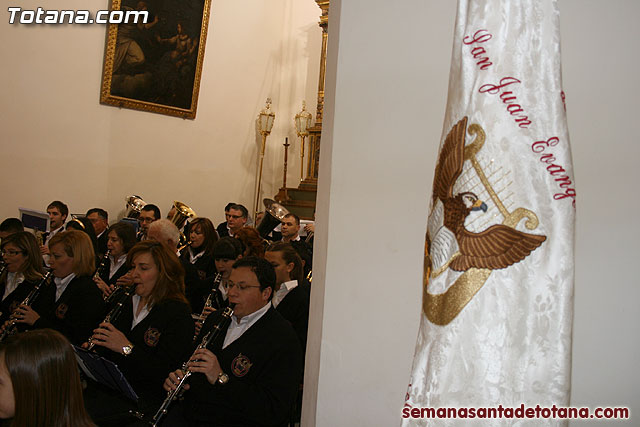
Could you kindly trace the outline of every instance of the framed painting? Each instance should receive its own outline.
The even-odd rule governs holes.
[[[197,103],[207,34],[211,0],[112,0],[112,10],[128,11],[139,18],[137,23],[131,21],[109,25],[108,30],[101,91],[101,103],[105,104],[192,119],[196,116]]]

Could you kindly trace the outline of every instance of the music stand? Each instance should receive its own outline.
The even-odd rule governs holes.
[[[116,364],[102,357],[95,353],[74,345],[73,347],[76,354],[76,358],[81,369],[88,377],[101,384],[115,391],[120,393],[129,399],[137,403],[139,398]]]

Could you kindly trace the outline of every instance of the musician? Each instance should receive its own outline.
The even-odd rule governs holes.
[[[16,218],[6,218],[0,225],[0,241],[6,237],[14,233],[24,231],[24,227],[20,219]]]
[[[36,284],[41,280],[44,273],[40,251],[36,239],[31,233],[22,231],[14,233],[3,239],[1,244],[2,256],[6,266],[6,271],[0,278],[0,325],[4,324],[17,307],[27,296]]]
[[[51,328],[57,330],[67,337],[71,342],[78,345],[86,341],[103,310],[103,300],[100,292],[93,282],[91,277],[95,270],[95,259],[90,239],[85,233],[75,230],[70,230],[56,234],[50,241],[51,266],[55,282],[43,287],[39,296],[31,306],[21,305],[17,308],[17,324],[23,323],[34,329]]]
[[[92,336],[92,341],[98,346],[105,348],[104,356],[116,363],[141,399],[141,409],[151,406],[157,407],[164,396],[162,385],[167,373],[179,367],[189,356],[194,330],[190,309],[184,295],[184,271],[177,256],[158,242],[146,241],[135,245],[128,253],[128,262],[132,267],[132,273],[136,294],[126,300],[120,315],[110,323],[101,323]]]
[[[97,253],[98,257],[102,257],[107,252],[107,244],[108,238],[107,234],[108,222],[108,214],[106,210],[99,208],[91,208],[86,213],[86,217],[91,221],[96,235],[98,244],[97,249]]]
[[[276,284],[272,301],[273,306],[279,311],[281,315],[291,323],[299,339],[304,354],[306,347],[309,311],[310,299],[310,285],[304,281],[303,263],[300,257],[291,244],[278,242],[269,246],[265,254],[265,259],[273,266],[276,273]]]
[[[300,219],[297,215],[292,213],[288,213],[283,219],[281,223],[282,242],[301,241],[299,234],[300,226]]]
[[[227,216],[229,213],[229,209],[236,204],[235,202],[231,202],[226,205],[224,209],[225,215],[225,222],[219,224],[216,228],[217,234],[218,232],[219,237],[224,237],[229,235],[228,232],[228,220]]]
[[[50,329],[27,332],[10,337],[0,346],[0,419],[10,418],[10,426],[60,426],[91,427],[95,426],[84,409],[82,390],[75,354],[68,340],[59,333]]]
[[[248,220],[248,211],[246,207],[240,204],[235,204],[231,206],[230,205],[228,213],[225,214],[227,221],[227,232],[224,236],[234,237],[235,233],[240,229],[246,225]]]
[[[216,243],[213,248],[213,256],[217,272],[222,273],[223,285],[229,279],[232,269],[233,264],[242,257],[243,251],[244,249],[242,243],[237,239],[228,236],[220,239]],[[226,288],[224,293],[226,299]]]
[[[110,256],[105,260],[100,260],[104,262],[104,267],[98,272],[100,277],[94,277],[94,281],[103,293],[106,298],[115,290],[116,286],[127,286],[133,283],[130,278],[123,278],[130,269],[126,263],[128,251],[133,247],[136,242],[135,233],[133,227],[126,223],[120,222],[111,226],[105,234],[108,236],[107,246]]]
[[[48,206],[46,211],[49,216],[49,232],[44,233],[44,241],[40,248],[44,261],[48,266],[49,254],[49,242],[53,236],[62,231],[64,231],[63,227],[69,212],[67,205],[60,201],[53,201]]]
[[[180,241],[180,233],[175,224],[166,219],[160,219],[152,222],[149,226],[147,232],[147,239],[155,241],[160,243],[172,252],[177,254],[179,241]]]
[[[306,278],[312,268],[312,262],[313,256],[312,251],[312,247],[306,244],[299,236],[300,220],[296,214],[290,213],[283,218],[281,224],[282,242],[287,242],[291,244],[304,262],[304,275]]]
[[[251,256],[264,257],[265,247],[265,243],[264,239],[260,236],[259,232],[253,227],[248,227],[243,227],[235,233],[234,237],[238,239],[243,243],[244,247],[243,257]]]
[[[191,243],[186,250],[183,250],[180,257],[185,271],[185,292],[194,313],[199,313],[203,310],[203,306],[208,294],[215,275],[217,272],[213,255],[213,247],[218,240],[218,236],[212,222],[207,218],[196,217],[191,221],[189,231],[189,240]]]
[[[156,205],[152,204],[146,204],[141,210],[138,219],[140,229],[137,236],[139,241],[146,240],[147,236],[148,229],[151,223],[160,219],[161,217],[160,210]]]
[[[255,257],[247,257],[236,262],[231,273],[228,292],[230,302],[235,305],[231,323],[224,333],[211,343],[210,349],[196,350],[187,366],[195,373],[185,388],[184,401],[176,404],[166,420],[165,425],[284,426],[290,416],[302,375],[302,358],[299,342],[290,324],[270,304],[277,276],[268,261]],[[181,369],[171,373],[164,383],[165,390],[174,390],[182,374]],[[203,327],[202,336],[216,323],[217,316],[211,316]]]
[[[232,269],[234,263],[238,260],[242,258],[243,254],[244,248],[240,240],[227,236],[218,240],[213,247],[213,255],[217,273],[221,273],[221,280],[218,287],[218,291],[224,302],[228,304],[227,285]],[[200,312],[206,319],[215,310],[210,307],[206,307]],[[196,331],[199,335],[202,325],[199,320],[196,324]],[[210,293],[212,289],[208,289],[207,292]],[[198,312],[196,309],[194,312]]]
[[[65,230],[76,230],[81,231],[87,234],[91,241],[93,250],[97,262],[98,258],[98,250],[97,252],[98,244],[97,239],[92,225],[90,220],[85,217],[78,217],[76,218],[72,218],[65,226]]]

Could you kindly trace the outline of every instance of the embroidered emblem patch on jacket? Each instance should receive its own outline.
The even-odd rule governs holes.
[[[68,310],[68,306],[66,304],[62,303],[57,306],[55,314],[58,319],[64,319],[67,311]]]
[[[236,356],[232,362],[231,366],[233,374],[237,377],[241,377],[245,376],[248,372],[252,364],[248,358],[240,353],[238,356]]]
[[[155,328],[150,328],[152,327],[148,328],[144,335],[144,341],[147,346],[154,347],[158,344],[161,333]]]

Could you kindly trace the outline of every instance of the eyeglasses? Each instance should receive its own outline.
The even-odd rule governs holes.
[[[15,256],[19,254],[23,254],[24,252],[25,251],[21,251],[7,250],[8,251],[4,251],[0,252],[0,256],[11,256],[11,257]]]
[[[243,291],[249,288],[260,288],[260,286],[258,285],[250,285],[240,284],[236,284],[232,282],[228,282],[227,285],[227,290],[231,290],[234,287],[239,287],[237,288],[241,291]]]

